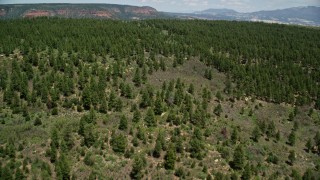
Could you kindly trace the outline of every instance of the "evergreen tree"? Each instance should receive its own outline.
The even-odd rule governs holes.
[[[259,142],[258,141],[260,137],[261,136],[259,127],[257,126],[256,126],[253,131],[252,134],[252,138],[255,142]]]
[[[135,86],[140,87],[142,82],[141,77],[140,69],[138,68],[137,67],[134,75],[133,80],[133,81],[135,85]]]
[[[111,139],[111,143],[110,141],[113,151],[117,153],[124,153],[127,146],[127,141],[126,137],[122,134],[117,134],[113,133]]]
[[[194,85],[192,83],[189,85],[188,92],[193,95],[194,93]]]
[[[294,146],[296,142],[296,136],[294,131],[292,131],[289,136],[288,139],[288,144],[292,146]]]
[[[91,106],[92,100],[92,96],[91,98],[92,93],[89,87],[87,86],[86,85],[82,93],[82,100],[83,106],[85,110],[89,110]]]
[[[96,141],[96,137],[94,135],[93,129],[93,125],[91,124],[86,124],[84,130],[84,143],[87,147],[91,147],[95,142]]]
[[[251,167],[248,162],[244,168],[244,170],[241,178],[244,180],[250,180],[252,175],[251,168]]]
[[[146,66],[143,66],[142,71],[141,80],[144,85],[147,81],[147,70]]]
[[[6,180],[13,180],[13,172],[12,171],[8,166],[7,164],[2,170],[1,177],[1,179]]]
[[[223,112],[221,104],[220,103],[215,107],[214,111],[214,115],[215,114],[220,117],[221,113]]]
[[[40,118],[38,117],[37,117],[34,122],[34,126],[38,126],[42,125],[42,122]]]
[[[147,90],[143,90],[142,93],[142,98],[140,103],[140,107],[143,108],[147,108],[145,107],[151,106],[151,100],[152,96],[151,98],[150,95]]]
[[[236,170],[240,170],[243,169],[245,161],[245,158],[243,149],[241,145],[238,145],[235,150],[234,153],[233,160],[231,164],[231,167]]]
[[[23,173],[20,168],[17,168],[15,175],[15,180],[21,180],[25,179],[25,177]]]
[[[51,137],[51,141],[50,145],[56,148],[59,148],[59,141],[58,132],[57,128],[54,127],[52,130]]]
[[[164,108],[163,107],[162,101],[159,94],[158,96],[157,94],[156,100],[154,105],[155,107],[154,106],[155,115],[161,115],[163,111]]]
[[[233,128],[233,130],[231,136],[231,142],[234,144],[236,144],[239,138],[239,137],[238,133],[239,135],[237,128]]]
[[[305,171],[305,172],[302,178],[304,180],[315,180],[316,179],[313,174],[312,170],[309,168]]]
[[[156,142],[155,147],[153,151],[153,157],[158,158],[161,156],[162,146],[160,140],[157,139]]]
[[[145,122],[148,127],[155,127],[157,125],[157,121],[156,121],[154,112],[152,108],[149,108],[146,115],[144,119]]]
[[[310,152],[312,148],[312,143],[311,138],[309,138],[305,146],[306,146],[307,153],[308,152]]]
[[[290,177],[291,175],[292,179],[297,180],[302,180],[302,178],[298,171],[294,169],[293,168]]]
[[[161,58],[160,61],[160,67],[162,71],[166,71],[166,66],[163,58]]]
[[[137,123],[139,122],[141,118],[141,114],[139,110],[137,109],[135,109],[133,116],[132,122]]]
[[[202,134],[200,129],[195,127],[193,135],[189,143],[190,148],[189,150],[191,154],[189,155],[193,158],[196,158],[200,160],[201,160],[205,157],[206,153],[205,144],[204,145]]]
[[[68,161],[67,160],[65,155],[63,154],[65,153],[61,153],[61,154],[58,161],[56,166],[57,178],[63,180],[70,179],[70,166]]]
[[[122,115],[120,119],[119,129],[122,130],[126,130],[128,127],[128,121],[125,115]]]
[[[132,171],[131,169],[130,177],[133,179],[142,179],[143,177],[143,169],[146,165],[146,161],[145,157],[141,155],[137,155],[133,160]]]
[[[55,163],[57,159],[57,148],[55,146],[51,146],[50,155],[50,161],[53,163]]]
[[[123,108],[123,104],[121,98],[117,98],[116,102],[115,103],[115,108],[114,106],[115,110],[115,111],[120,112],[121,112],[122,108]]]
[[[292,164],[293,166],[293,162],[294,163],[296,159],[296,155],[294,151],[292,149],[289,153],[288,159],[291,166]]]
[[[280,131],[278,130],[276,134],[276,140],[279,141],[280,139]]]
[[[320,151],[320,132],[318,131],[315,136],[314,139],[315,146],[317,146],[318,150],[318,154]]]
[[[176,156],[175,148],[173,144],[171,144],[168,149],[166,154],[164,158],[165,161],[164,164],[165,169],[170,170],[174,170],[175,166]]]

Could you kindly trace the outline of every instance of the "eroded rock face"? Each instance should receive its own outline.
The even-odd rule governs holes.
[[[109,12],[107,11],[95,11],[92,13],[94,16],[103,17],[109,18],[113,15]]]
[[[50,16],[53,14],[49,11],[45,10],[29,10],[31,11],[27,11],[24,15],[24,17],[28,18],[37,17],[46,16]]]
[[[5,16],[6,14],[6,13],[5,9],[0,9],[0,16]]]
[[[156,13],[157,12],[156,9],[149,7],[127,7],[126,9],[125,7],[125,12],[130,13],[138,14],[147,15],[151,15]]]

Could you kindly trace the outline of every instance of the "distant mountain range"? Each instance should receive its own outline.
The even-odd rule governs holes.
[[[43,16],[54,17],[79,18],[93,18],[116,19],[140,19],[159,18],[165,15],[159,12],[155,9],[151,7],[145,6],[142,7],[125,5],[109,4],[17,4],[13,5],[0,5],[0,19],[21,18],[31,18]]]
[[[231,9],[209,9],[192,13],[178,13],[160,12],[151,7],[145,6],[141,7],[137,6],[110,4],[16,4],[14,5],[0,5],[0,19],[25,18],[30,18],[43,16],[54,17],[79,18],[92,18],[115,19],[136,20],[141,19],[164,18],[195,19],[220,20],[252,21],[258,21],[270,23],[297,24],[311,26],[320,26],[320,7],[312,6],[302,7],[298,7],[276,10],[252,12],[250,13],[241,13]]]
[[[320,7],[310,6],[305,7],[298,7],[276,10],[264,11],[260,11],[248,13],[242,13],[229,9],[209,9],[192,13],[178,14],[173,14],[180,18],[190,19],[197,18],[201,19],[218,20],[227,20],[250,21],[259,21],[272,23],[295,24],[313,26],[320,26]]]

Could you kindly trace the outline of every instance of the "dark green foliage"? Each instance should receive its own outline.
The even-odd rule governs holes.
[[[137,109],[135,109],[134,112],[132,122],[137,123],[139,122],[141,118],[141,114],[139,110]]]
[[[243,151],[242,145],[238,145],[234,151],[233,160],[230,164],[233,169],[238,170],[242,170],[244,166],[245,160],[244,149]]]
[[[13,180],[13,173],[11,169],[7,166],[6,166],[2,169],[1,178],[4,180]]]
[[[267,158],[267,162],[275,164],[278,164],[279,160],[279,158],[275,155],[273,153],[269,153],[268,157]]]
[[[23,173],[20,168],[17,168],[15,175],[15,180],[21,180],[25,179],[25,177]]]
[[[192,84],[191,83],[188,89],[188,91],[190,94],[194,94],[194,85]]]
[[[72,127],[71,125],[67,125],[64,129],[62,135],[63,140],[65,144],[66,145],[68,150],[70,150],[74,145],[74,141],[72,137]]]
[[[131,169],[130,177],[133,179],[142,179],[143,177],[143,170],[146,165],[147,165],[146,158],[142,155],[136,155],[134,159],[133,160],[132,171]]]
[[[160,67],[162,71],[166,71],[166,65],[163,58],[161,58],[160,61]]]
[[[175,166],[176,157],[176,153],[175,149],[174,144],[170,144],[166,154],[164,158],[165,161],[164,164],[165,169],[170,170],[174,170]]]
[[[251,168],[250,164],[248,162],[244,168],[243,174],[242,174],[241,178],[244,180],[250,180],[252,175]]]
[[[275,124],[272,120],[268,125],[266,130],[266,134],[269,138],[274,137],[276,133],[276,129]]]
[[[184,169],[181,167],[180,167],[176,169],[174,175],[181,178],[185,178],[186,174]]]
[[[58,132],[57,128],[54,127],[52,130],[51,137],[51,141],[50,146],[57,148],[59,147],[59,141]]]
[[[206,152],[205,145],[203,141],[203,139],[201,131],[199,128],[195,128],[194,131],[193,135],[189,143],[190,149],[189,149],[192,158],[196,158],[200,160],[204,158],[206,156]]]
[[[318,148],[318,153],[320,153],[320,147],[319,149],[320,145],[320,132],[318,131],[315,136],[314,138],[314,142],[315,144]]]
[[[236,144],[239,138],[239,134],[237,128],[233,128],[233,130],[231,136],[231,142],[234,144]]]
[[[164,109],[163,103],[161,98],[160,95],[157,95],[154,105],[155,106],[154,109],[155,115],[161,115],[163,113]]]
[[[300,174],[297,170],[294,169],[293,168],[290,177],[291,175],[292,179],[297,180],[301,180],[302,178]]]
[[[42,125],[42,122],[40,118],[38,117],[37,117],[34,122],[34,126],[38,126]]]
[[[288,160],[290,161],[288,161],[290,165],[293,165],[294,161],[295,163],[296,157],[295,151],[291,150],[289,153]]]
[[[210,69],[209,69],[205,70],[205,72],[204,77],[208,79],[208,80],[212,80],[212,70]]]
[[[313,144],[312,146],[312,141],[310,137],[308,140],[309,141],[307,141],[305,146],[306,146],[307,153],[308,152],[310,152],[312,148]]]
[[[87,147],[91,147],[95,142],[96,140],[96,136],[95,138],[93,126],[92,124],[86,124],[84,128],[84,143]]]
[[[56,165],[57,178],[60,180],[61,178],[61,180],[70,179],[70,166],[68,161],[65,155],[65,154],[61,153]]]
[[[308,168],[303,175],[302,179],[305,180],[314,180],[317,178],[313,175],[313,171],[312,170]]]
[[[258,141],[261,135],[260,130],[260,129],[257,125],[252,132],[252,138],[255,142],[259,142]]]
[[[58,115],[58,108],[56,106],[54,109],[53,107],[51,114],[54,115]]]
[[[94,157],[92,153],[91,152],[87,152],[83,160],[86,165],[89,166],[93,166],[94,164]]]
[[[289,114],[288,121],[293,121],[295,114],[294,116],[294,112],[292,112]]]
[[[135,86],[140,87],[142,82],[141,77],[141,73],[139,68],[136,68],[135,74],[133,78],[133,83],[134,81]]]
[[[158,124],[157,123],[154,112],[152,108],[149,108],[146,115],[144,119],[145,122],[148,127],[154,127]]]
[[[127,140],[126,136],[125,136],[122,134],[121,133],[117,134],[113,133],[111,139],[111,141],[110,141],[113,151],[117,153],[124,153],[127,146]]]
[[[288,144],[292,146],[294,146],[296,142],[296,136],[294,131],[292,131],[289,136],[288,139]]]
[[[218,116],[220,116],[223,111],[222,108],[221,104],[220,103],[215,107],[214,111],[214,115],[215,114]]]
[[[128,127],[128,121],[126,116],[124,115],[122,115],[120,119],[119,129],[122,130],[126,130]]]
[[[159,139],[159,137],[156,141],[156,142],[153,152],[153,156],[157,158],[159,158],[161,154],[162,149],[162,145]]]
[[[51,150],[49,151],[50,161],[53,163],[55,163],[57,159],[57,148],[55,146],[51,146]]]

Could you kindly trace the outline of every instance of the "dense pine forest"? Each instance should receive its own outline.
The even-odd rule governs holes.
[[[320,177],[320,29],[316,28],[259,23],[194,20],[152,20],[134,21],[78,19],[37,18],[35,19],[0,20],[0,179],[233,179],[316,179]]]

